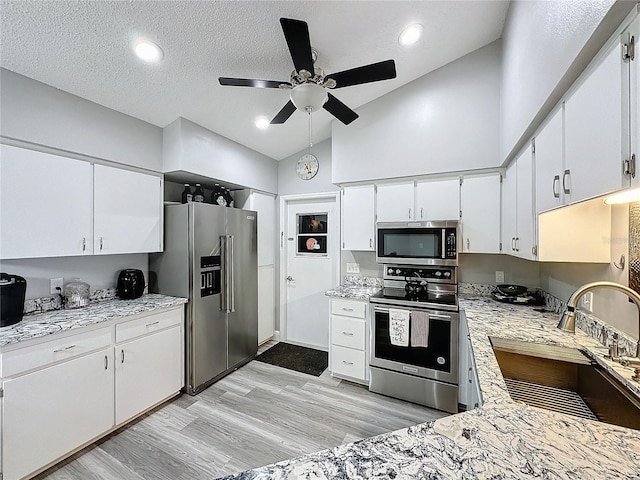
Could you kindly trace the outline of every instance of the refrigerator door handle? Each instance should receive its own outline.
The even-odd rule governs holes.
[[[221,306],[221,310],[227,313],[229,312],[230,301],[229,297],[230,287],[229,276],[230,278],[229,260],[228,262],[229,254],[228,250],[229,246],[227,241],[229,236],[224,235],[220,237],[220,241],[222,261],[222,285]]]
[[[229,272],[229,277],[227,287],[227,291],[229,292],[230,302],[229,304],[230,306],[229,312],[231,313],[235,312],[235,297],[234,274],[234,257],[235,253],[234,248],[234,235],[228,235],[227,237],[228,247],[227,251],[228,255],[227,255],[229,266],[228,270]]]

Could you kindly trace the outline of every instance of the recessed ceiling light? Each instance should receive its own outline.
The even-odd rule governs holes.
[[[258,128],[263,130],[268,128],[270,124],[270,120],[266,117],[262,116],[255,118],[255,126]]]
[[[133,45],[134,51],[139,58],[144,61],[150,63],[156,63],[163,59],[163,51],[158,45],[151,41],[146,39],[138,39]]]
[[[408,26],[403,30],[399,37],[399,43],[403,46],[410,46],[414,44],[418,41],[421,36],[423,29],[422,25],[416,23]]]

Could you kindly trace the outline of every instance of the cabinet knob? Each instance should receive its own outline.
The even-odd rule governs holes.
[[[286,277],[287,282],[288,281],[292,281],[294,280],[292,276],[290,275]]]

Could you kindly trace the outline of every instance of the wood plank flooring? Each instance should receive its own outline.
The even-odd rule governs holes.
[[[102,479],[115,480],[210,479],[313,452],[419,423],[444,417],[446,413],[372,393],[362,386],[332,378],[326,370],[319,378],[256,361],[252,361],[216,383],[197,396],[182,395],[78,453],[36,477],[40,480],[76,480]]]

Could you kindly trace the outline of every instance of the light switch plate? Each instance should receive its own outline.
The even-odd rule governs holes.
[[[347,273],[350,274],[356,274],[360,273],[359,266],[359,264],[357,263],[347,263],[346,265]]]
[[[497,283],[499,284],[504,283],[505,279],[504,275],[504,271],[496,271],[495,274],[495,278]]]

